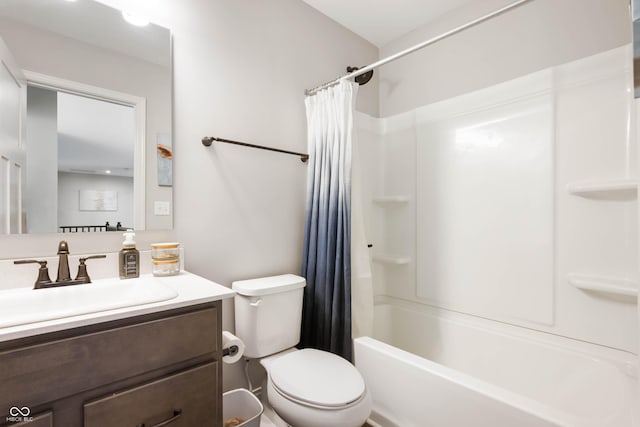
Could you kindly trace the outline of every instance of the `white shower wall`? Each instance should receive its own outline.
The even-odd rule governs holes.
[[[357,121],[363,164],[374,165],[364,170],[366,223],[373,249],[375,294],[379,296],[409,300],[626,350],[637,353],[637,208],[635,116],[630,89],[630,47],[626,46],[380,120],[361,115]]]
[[[417,161],[416,198],[416,255],[417,296],[431,304],[488,317],[516,322],[524,321],[548,325],[553,323],[553,114],[552,73],[547,70],[416,110]]]

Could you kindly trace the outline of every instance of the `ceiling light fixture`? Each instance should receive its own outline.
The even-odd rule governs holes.
[[[124,19],[128,22],[133,25],[142,27],[147,25],[151,22],[146,18],[130,14],[130,13],[123,11],[122,14]]]
[[[105,170],[106,175],[107,174],[111,174],[111,170]]]

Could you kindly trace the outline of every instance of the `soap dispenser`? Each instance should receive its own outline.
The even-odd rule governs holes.
[[[130,230],[123,234],[124,238],[122,248],[119,253],[119,271],[120,279],[134,278],[139,277],[140,265],[140,257],[139,252],[136,248],[134,239],[135,233]]]

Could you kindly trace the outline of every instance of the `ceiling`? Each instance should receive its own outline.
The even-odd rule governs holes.
[[[379,0],[303,0],[303,1],[378,47],[382,47],[413,30],[447,13],[473,1],[474,0]]]
[[[133,149],[135,138],[135,115],[132,107],[117,104],[76,95],[58,92],[57,99],[58,152],[59,171],[75,173],[106,174],[133,177]]]
[[[126,22],[123,18],[121,12],[97,2],[89,1],[78,1],[70,2],[59,0],[0,0],[0,16],[90,44],[163,66],[169,66],[170,34],[167,29],[153,24],[143,27],[136,27]]]

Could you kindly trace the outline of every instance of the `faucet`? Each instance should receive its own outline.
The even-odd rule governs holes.
[[[75,279],[71,279],[69,268],[68,259],[69,249],[66,241],[59,241],[58,250],[57,254],[59,257],[57,277],[54,283],[50,278],[46,260],[20,260],[14,261],[14,264],[19,264],[38,263],[40,266],[38,273],[38,277],[35,282],[34,289],[38,289],[91,283],[90,277],[87,272],[86,261],[90,259],[106,258],[106,255],[95,255],[79,258],[78,272]]]
[[[58,269],[57,275],[56,282],[65,282],[71,280],[68,261],[68,253],[69,255],[68,245],[66,241],[60,241],[58,247],[57,255],[59,256]]]

